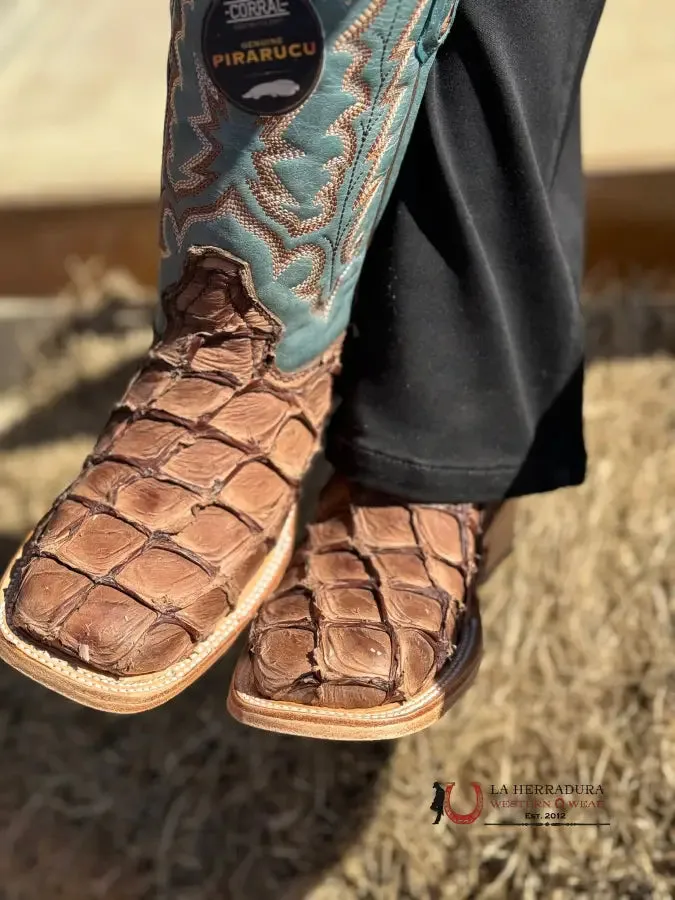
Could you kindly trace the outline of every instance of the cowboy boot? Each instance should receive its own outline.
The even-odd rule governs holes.
[[[32,678],[77,701],[104,710],[129,713],[157,706],[187,686],[229,647],[281,578],[290,557],[299,486],[319,442],[354,289],[367,244],[389,192],[435,52],[450,27],[455,0],[234,0],[173,0],[161,209],[161,304],[153,345],[76,480],[61,494],[25,544],[5,576],[0,611],[0,656]]]
[[[380,494],[335,478],[323,494],[317,516],[275,596],[263,605],[253,622],[247,648],[236,667],[228,699],[229,712],[244,723],[264,729],[324,739],[373,740],[402,737],[433,724],[461,695],[476,676],[482,655],[481,623],[476,588],[510,551],[513,523],[513,503],[496,510],[462,505],[414,504]]]

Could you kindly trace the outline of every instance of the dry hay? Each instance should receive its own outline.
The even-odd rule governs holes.
[[[192,689],[163,708],[139,717],[115,718],[75,707],[4,668],[0,671],[0,893],[6,900],[93,900],[200,900],[309,898],[313,900],[433,900],[487,897],[540,898],[668,898],[675,892],[675,750],[672,619],[675,596],[675,358],[664,353],[648,358],[597,360],[589,369],[586,412],[591,471],[584,488],[526,500],[520,512],[518,550],[484,594],[487,655],[476,687],[436,728],[392,744],[334,744],[292,739],[246,729],[228,719],[223,703],[232,660],[226,660]],[[100,407],[120,390],[128,372],[124,363],[101,381],[101,359],[125,361],[136,338],[117,336],[119,356],[110,350],[112,338],[84,334],[69,343],[59,365],[60,398],[49,393],[49,407],[6,436],[0,450],[0,506],[5,556],[76,469],[106,411]],[[482,783],[603,782],[611,827],[544,828],[432,825],[431,786],[435,779]],[[629,334],[630,354],[640,351],[634,328],[612,327],[610,306],[593,322],[608,357],[619,348],[606,335]],[[42,364],[25,396],[35,398],[36,385],[56,382]]]

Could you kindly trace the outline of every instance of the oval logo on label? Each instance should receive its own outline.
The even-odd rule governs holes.
[[[207,12],[203,28],[203,51],[207,68],[214,82],[232,104],[256,116],[271,116],[289,112],[301,105],[315,87],[321,72],[324,53],[324,43],[321,23],[309,0],[215,0]]]

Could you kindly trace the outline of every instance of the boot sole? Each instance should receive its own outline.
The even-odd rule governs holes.
[[[190,656],[161,672],[139,676],[114,676],[106,675],[28,640],[12,630],[7,621],[4,598],[13,565],[20,555],[21,548],[7,569],[0,586],[0,657],[12,667],[33,680],[71,700],[97,710],[120,714],[138,713],[157,707],[177,695],[196,680],[227,651],[254,616],[261,604],[273,594],[282,578],[293,552],[297,508],[294,508],[285,521],[276,544],[241,593],[235,610],[223,617],[209,637],[196,645]]]
[[[283,701],[273,701],[260,697],[255,690],[251,664],[246,649],[239,660],[231,683],[227,701],[227,709],[233,717],[244,724],[265,730],[297,736],[333,740],[367,741],[400,738],[425,729],[441,718],[471,686],[479,670],[483,654],[482,627],[478,599],[475,589],[467,600],[464,617],[454,654],[431,686],[411,700],[398,704],[388,704],[375,709],[353,710],[311,706]],[[476,582],[477,586],[485,583],[495,570],[510,554],[513,545],[515,510],[515,501],[503,505],[484,536],[481,569]]]

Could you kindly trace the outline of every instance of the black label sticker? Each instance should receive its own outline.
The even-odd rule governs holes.
[[[208,70],[215,83],[233,105],[258,116],[270,116],[289,112],[302,104],[316,85],[322,69],[324,45],[321,23],[309,0],[214,0],[206,16],[203,29],[203,51]]]

